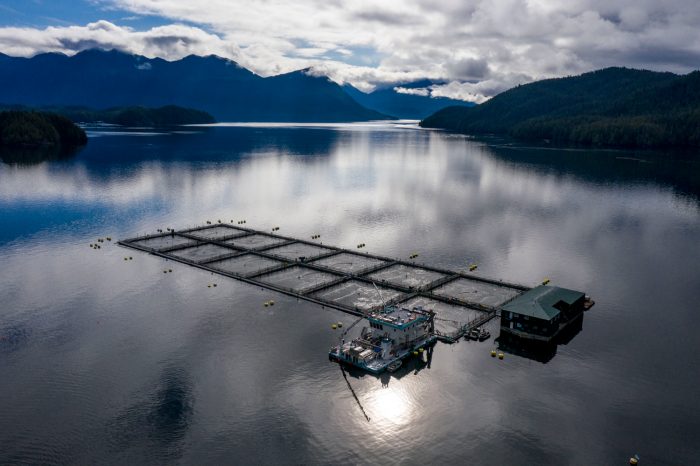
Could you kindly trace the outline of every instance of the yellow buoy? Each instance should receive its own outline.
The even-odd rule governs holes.
[[[418,351],[413,351],[413,355],[416,356],[418,356],[419,352],[418,354]]]
[[[629,460],[629,464],[632,465],[637,465],[638,463],[638,458],[636,457],[631,457]]]
[[[545,278],[542,282],[542,285],[548,285],[546,284],[550,283],[550,279],[549,278]]]
[[[476,264],[472,264],[469,268],[470,271],[473,271],[477,269],[477,265]]]
[[[331,327],[333,330],[337,329],[337,324],[332,324]]]
[[[491,356],[492,357],[496,357],[497,353],[495,350],[493,350],[490,352]]]
[[[126,257],[124,257],[124,261],[127,261],[129,259]]]
[[[504,360],[504,353],[500,352],[502,353],[498,353],[498,358],[502,360],[503,358]]]
[[[209,283],[208,288],[211,288],[211,285]]]
[[[422,348],[420,348],[417,350],[421,353],[424,352],[424,348],[420,347]]]
[[[264,307],[268,307],[269,305],[268,301],[267,303],[266,301],[264,304]]]

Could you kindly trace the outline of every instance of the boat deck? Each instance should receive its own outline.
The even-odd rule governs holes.
[[[310,241],[244,227],[219,223],[188,229],[164,232],[118,241],[120,245],[266,288],[358,316],[388,304],[395,304],[410,308],[421,306],[436,313],[435,334],[444,341],[456,340],[470,330],[492,320],[501,306],[530,288],[526,286],[478,276],[472,272],[455,271],[377,255],[322,244],[318,239]]]

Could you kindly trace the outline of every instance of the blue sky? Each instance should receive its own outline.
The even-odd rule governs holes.
[[[0,26],[43,28],[50,26],[59,26],[82,25],[100,20],[107,20],[111,22],[128,24],[136,28],[149,28],[170,23],[171,21],[166,18],[153,15],[138,15],[118,7],[118,5],[100,4],[94,1],[78,0],[0,0]]]
[[[214,54],[229,58],[265,77],[307,67],[313,72],[369,91],[375,86],[427,79],[442,82],[425,90],[434,96],[444,96],[480,102],[512,86],[539,79],[576,74],[609,66],[623,66],[686,73],[696,69],[700,63],[700,2],[693,0],[417,0],[241,0],[0,0],[0,52],[15,56],[30,56],[43,52],[76,53],[88,47],[112,48],[173,61],[189,54]]]

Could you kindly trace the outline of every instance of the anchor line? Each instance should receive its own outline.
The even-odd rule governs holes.
[[[370,422],[370,418],[367,414],[360,401],[350,383],[348,379],[344,369],[341,364],[339,364],[342,374],[347,384],[349,389],[351,392],[364,416],[368,422]]]

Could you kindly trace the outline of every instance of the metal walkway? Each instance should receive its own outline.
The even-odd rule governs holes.
[[[444,341],[454,341],[473,328],[482,325],[495,317],[501,306],[530,288],[522,285],[480,277],[472,273],[454,271],[361,252],[321,244],[317,235],[310,241],[223,223],[219,223],[177,231],[173,230],[119,241],[118,244],[229,277],[355,315],[359,316],[390,303],[410,307],[421,305],[436,312],[436,334]]]

